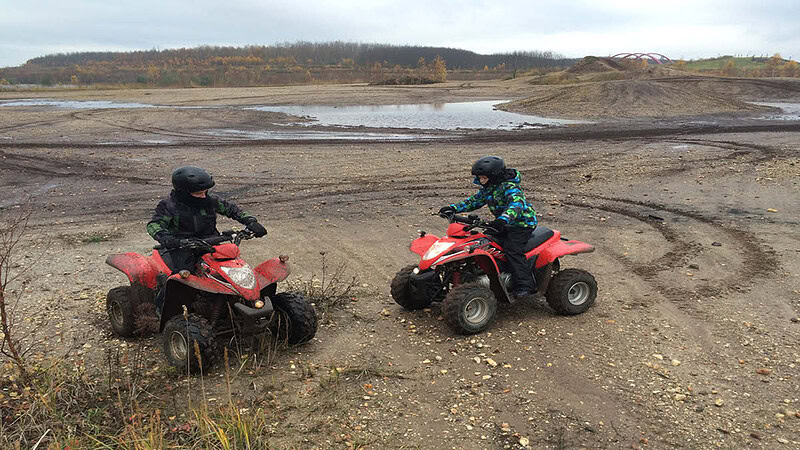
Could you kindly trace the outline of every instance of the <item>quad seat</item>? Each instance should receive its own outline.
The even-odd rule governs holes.
[[[525,247],[525,252],[530,251],[542,244],[552,237],[554,234],[553,230],[543,226],[537,226],[533,232]]]

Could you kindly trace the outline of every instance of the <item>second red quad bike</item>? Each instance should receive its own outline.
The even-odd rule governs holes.
[[[406,266],[397,273],[391,284],[391,295],[396,302],[408,310],[416,310],[428,307],[433,301],[440,301],[444,320],[456,333],[467,334],[479,333],[487,328],[495,316],[498,301],[513,303],[516,299],[510,294],[511,278],[503,249],[493,236],[491,226],[476,215],[462,216],[442,215],[450,220],[446,237],[441,238],[420,232],[420,236],[411,243],[410,250],[421,257],[419,264]],[[597,293],[596,279],[588,271],[572,268],[561,270],[559,260],[562,256],[595,251],[594,247],[583,242],[562,238],[559,231],[540,226],[534,230],[526,248],[526,256],[537,284],[536,294],[545,296],[548,304],[559,314],[574,315],[584,312],[594,303]],[[481,229],[489,232],[479,232],[474,229]]]
[[[287,278],[290,271],[284,256],[268,260],[253,268],[240,258],[239,244],[242,240],[254,237],[250,231],[225,231],[219,235],[204,239],[186,239],[181,241],[181,248],[202,254],[194,272],[182,271],[173,275],[157,250],[148,257],[132,252],[108,256],[106,262],[127,275],[131,285],[114,288],[107,294],[107,310],[114,333],[125,338],[136,334],[138,304],[152,302],[161,284],[166,289],[164,303],[159,317],[165,355],[170,364],[178,368],[195,371],[209,366],[216,356],[217,338],[225,336],[252,336],[268,331],[291,344],[298,344],[312,339],[317,329],[317,318],[314,308],[299,294],[277,293],[277,283]]]

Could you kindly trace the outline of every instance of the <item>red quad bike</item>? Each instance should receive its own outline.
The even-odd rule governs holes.
[[[238,231],[227,231],[209,238],[181,240],[181,248],[194,250],[203,253],[193,274],[186,270],[173,275],[156,250],[149,258],[133,252],[110,255],[105,262],[126,274],[131,284],[111,289],[107,296],[107,310],[114,333],[125,338],[136,333],[137,307],[141,302],[152,302],[157,292],[159,276],[167,289],[158,327],[163,337],[163,347],[167,359],[172,366],[197,371],[202,367],[207,368],[215,360],[218,336],[253,336],[268,331],[291,344],[307,342],[316,334],[317,318],[314,308],[299,294],[277,293],[277,283],[287,278],[290,272],[286,256],[270,259],[253,268],[240,258],[239,244],[243,240],[255,237],[250,231]],[[195,343],[199,348],[199,360],[195,351]]]
[[[476,334],[486,329],[495,316],[498,301],[513,303],[515,299],[508,293],[511,289],[511,278],[503,250],[491,233],[497,231],[476,215],[462,216],[450,214],[441,216],[450,219],[446,237],[439,238],[420,231],[420,236],[411,243],[410,250],[422,257],[419,264],[405,267],[397,273],[391,284],[391,295],[398,304],[411,311],[428,307],[433,301],[442,301],[441,307],[444,320],[456,332],[462,334]],[[595,247],[583,242],[562,238],[559,232],[539,225],[534,231],[526,247],[526,255],[537,283],[537,295],[544,294],[550,307],[563,316],[581,314],[594,303],[597,293],[596,279],[587,271],[573,268],[560,270],[559,258],[566,255],[593,252]],[[490,232],[475,232],[476,227]]]

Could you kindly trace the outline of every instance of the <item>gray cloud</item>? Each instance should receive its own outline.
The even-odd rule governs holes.
[[[70,2],[46,0],[24,2],[4,0],[0,12],[0,66],[17,65],[30,58],[50,53],[92,50],[129,50],[207,45],[259,45],[279,42],[336,40],[459,47],[484,53],[517,50],[550,50],[575,57],[591,54],[605,55],[623,51],[656,51],[675,57],[694,58],[727,54],[780,54],[800,57],[800,3],[795,0],[770,0],[759,2],[736,0],[649,2],[626,0],[521,1],[451,0],[436,1],[408,0],[403,1],[373,0],[288,2],[273,0],[117,1],[75,0]]]

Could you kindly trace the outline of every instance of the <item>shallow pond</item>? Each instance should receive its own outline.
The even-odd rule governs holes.
[[[753,102],[754,104],[759,105],[773,107],[781,109],[782,113],[772,113],[760,118],[771,120],[800,120],[800,103],[789,103],[779,102],[775,103],[759,102]]]
[[[362,126],[370,128],[397,128],[450,130],[465,129],[494,129],[507,130],[586,123],[581,121],[548,118],[507,112],[493,108],[503,100],[452,103],[396,105],[348,106],[258,106],[245,108],[256,110],[282,113],[309,118],[316,121],[304,125],[343,126]]]
[[[117,102],[100,100],[81,101],[71,100],[39,99],[19,99],[21,100],[0,101],[0,107],[36,107],[40,106],[47,107],[53,107],[69,109],[106,109],[129,108],[152,108],[156,107],[155,105],[136,103]]]

